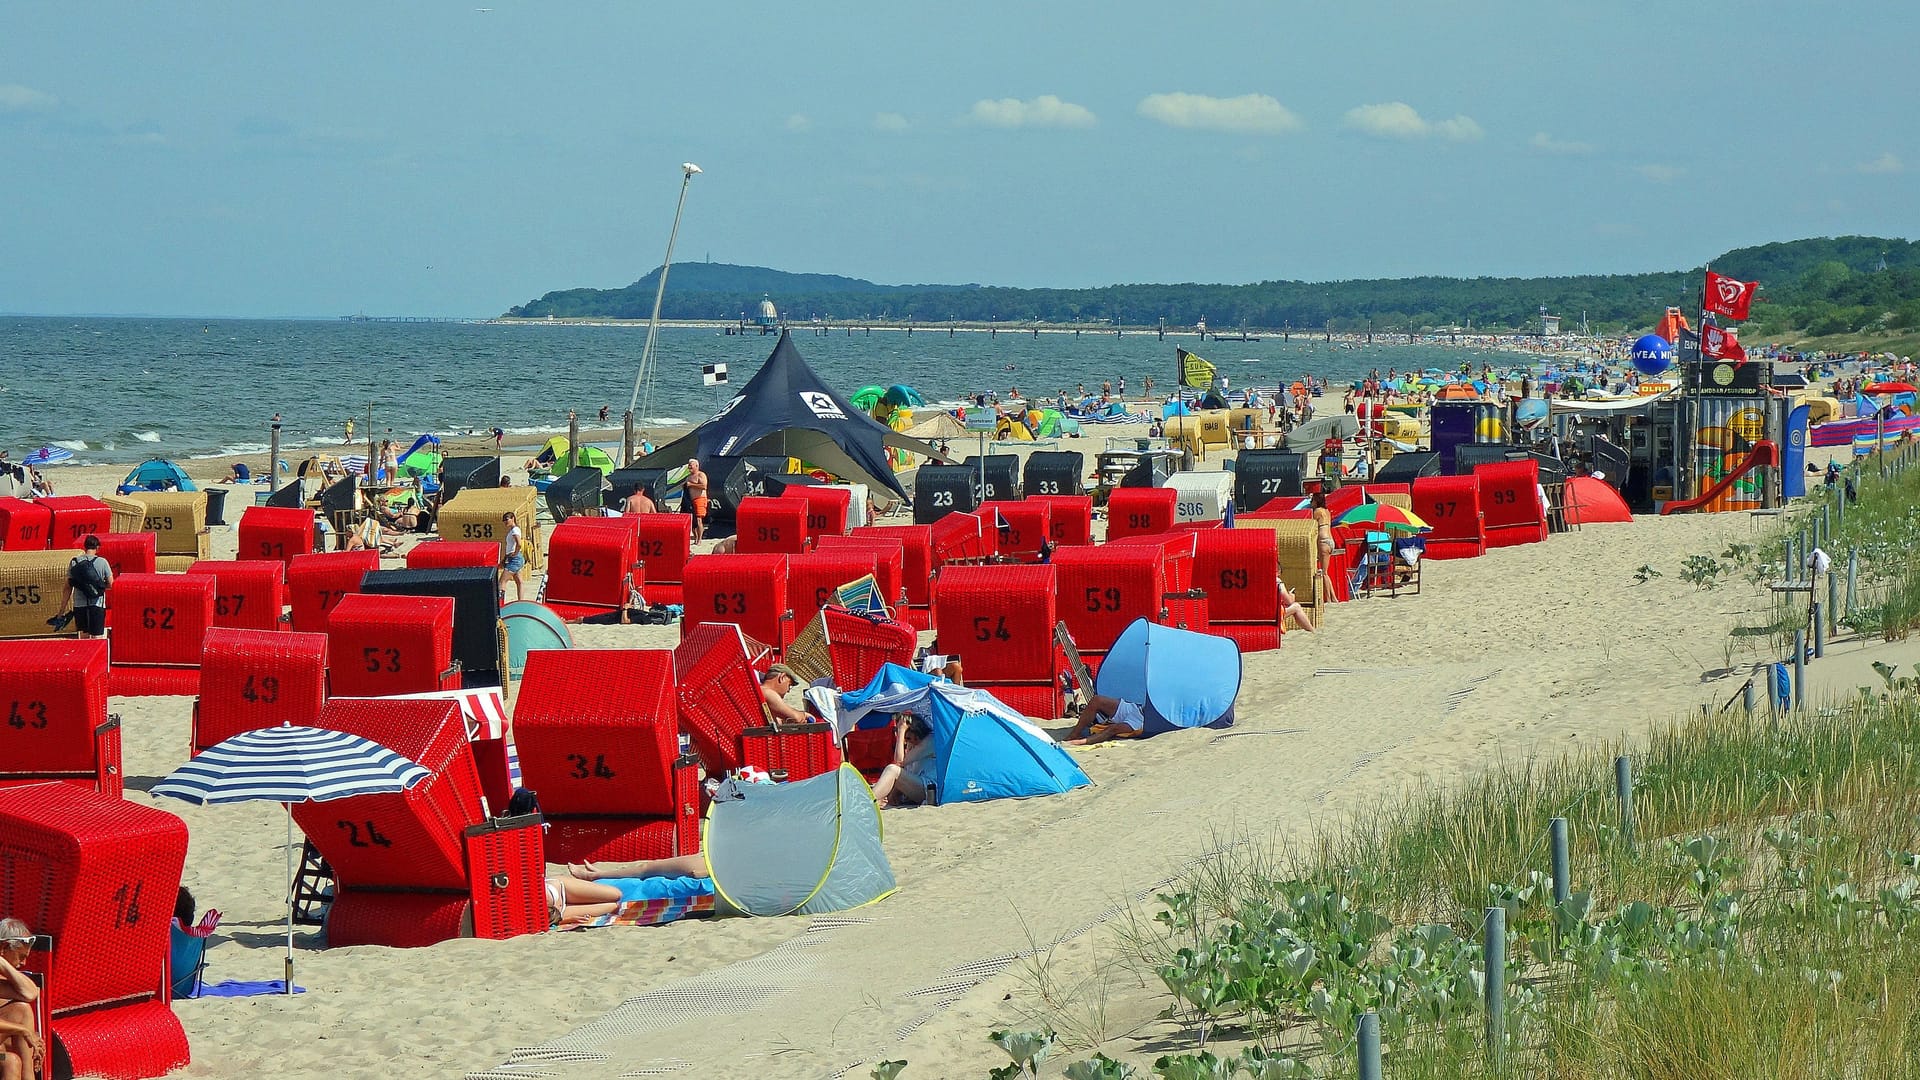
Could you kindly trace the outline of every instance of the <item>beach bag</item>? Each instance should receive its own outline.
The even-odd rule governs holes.
[[[68,582],[81,598],[90,602],[100,600],[107,592],[108,582],[105,560],[97,556],[83,556],[75,557],[70,563],[68,573]]]

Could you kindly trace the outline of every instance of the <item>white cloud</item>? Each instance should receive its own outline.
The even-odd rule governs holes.
[[[873,127],[878,131],[894,133],[903,132],[910,128],[911,122],[902,114],[895,112],[877,112],[872,119]]]
[[[1648,180],[1658,183],[1669,183],[1685,175],[1686,169],[1666,164],[1653,163],[1637,166],[1635,171]]]
[[[0,112],[27,111],[47,109],[58,104],[58,99],[52,95],[20,84],[0,84]]]
[[[1427,124],[1413,107],[1402,102],[1364,105],[1350,110],[1343,117],[1349,126],[1376,136],[1402,138],[1417,138],[1427,134]]]
[[[1249,94],[1225,98],[1179,92],[1151,94],[1142,99],[1137,108],[1138,115],[1172,127],[1242,134],[1273,135],[1301,130],[1305,126],[1297,115],[1269,95]]]
[[[1407,103],[1395,101],[1360,106],[1350,110],[1343,116],[1347,125],[1371,135],[1388,138],[1411,139],[1435,136],[1452,141],[1474,141],[1484,137],[1485,132],[1475,120],[1462,114],[1438,122],[1429,122]]]
[[[1004,128],[1090,128],[1097,124],[1097,116],[1085,107],[1049,94],[1024,101],[1016,98],[982,99],[974,104],[965,119],[977,125]]]
[[[1463,114],[1457,114],[1450,119],[1436,122],[1432,125],[1432,131],[1442,138],[1452,141],[1476,141],[1484,138],[1485,132],[1477,122]]]
[[[1896,156],[1889,152],[1871,161],[1861,163],[1855,166],[1855,172],[1869,174],[1897,174],[1905,171],[1904,163]]]
[[[812,120],[803,113],[794,113],[787,117],[784,124],[787,131],[794,132],[806,132],[812,128]]]
[[[1551,154],[1580,155],[1592,154],[1596,148],[1588,142],[1557,139],[1544,132],[1537,132],[1529,139],[1528,144],[1532,149]]]

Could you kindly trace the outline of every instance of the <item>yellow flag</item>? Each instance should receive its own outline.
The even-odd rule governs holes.
[[[1205,389],[1212,386],[1216,380],[1216,369],[1212,364],[1182,348],[1177,347],[1176,351],[1179,364],[1179,386]]]

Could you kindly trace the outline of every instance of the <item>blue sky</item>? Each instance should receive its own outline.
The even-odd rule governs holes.
[[[676,256],[902,281],[1077,287],[1117,282],[1600,272],[1682,268],[1741,244],[1847,232],[1920,237],[1920,68],[1909,56],[1920,22],[1912,3],[1433,2],[1261,3],[607,3],[59,4],[6,0],[0,21],[0,312],[220,315],[493,314],[552,288],[625,285],[659,262],[684,159],[699,163]]]

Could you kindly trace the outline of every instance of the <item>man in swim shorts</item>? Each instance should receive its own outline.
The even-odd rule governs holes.
[[[708,477],[701,468],[698,459],[688,459],[688,473],[684,482],[684,489],[688,499],[692,516],[692,541],[698,544],[702,539],[710,505]]]

